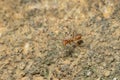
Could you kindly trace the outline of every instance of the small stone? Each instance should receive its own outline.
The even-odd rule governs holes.
[[[110,75],[110,71],[109,70],[105,70],[104,72],[104,76],[106,76],[106,77]]]
[[[30,43],[26,43],[24,47],[24,53],[27,54],[29,50],[30,45],[28,44]]]
[[[25,68],[26,64],[27,63],[22,62],[19,64],[19,68],[22,70]]]
[[[89,76],[92,74],[91,70],[90,72],[89,70],[86,75]]]
[[[113,78],[113,80],[117,80],[117,78]]]

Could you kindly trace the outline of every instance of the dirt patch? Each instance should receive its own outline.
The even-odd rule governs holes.
[[[116,0],[95,0],[97,1],[91,0],[61,0],[16,0],[18,1],[10,0],[1,0],[0,5],[0,79],[3,80],[120,80],[120,22],[120,3]],[[63,40],[67,39],[71,39],[73,37],[78,34],[82,34],[82,39],[81,37],[82,43],[77,45],[74,41],[69,44],[63,45]]]

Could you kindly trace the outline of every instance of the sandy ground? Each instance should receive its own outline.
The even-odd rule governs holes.
[[[0,0],[0,80],[120,80],[120,0]],[[63,46],[63,40],[69,39],[78,34],[82,34],[82,39],[81,37],[82,44],[77,44],[78,41],[74,41]]]

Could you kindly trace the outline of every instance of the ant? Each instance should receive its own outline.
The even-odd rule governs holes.
[[[73,43],[71,42],[76,42],[76,40],[78,44],[81,44],[81,40],[82,36],[81,34],[77,34],[77,35],[69,39],[63,40],[63,44],[66,46],[68,44]]]

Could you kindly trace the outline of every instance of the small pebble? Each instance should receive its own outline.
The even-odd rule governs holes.
[[[104,76],[106,76],[106,77],[110,75],[110,71],[109,70],[105,70],[104,72]]]

